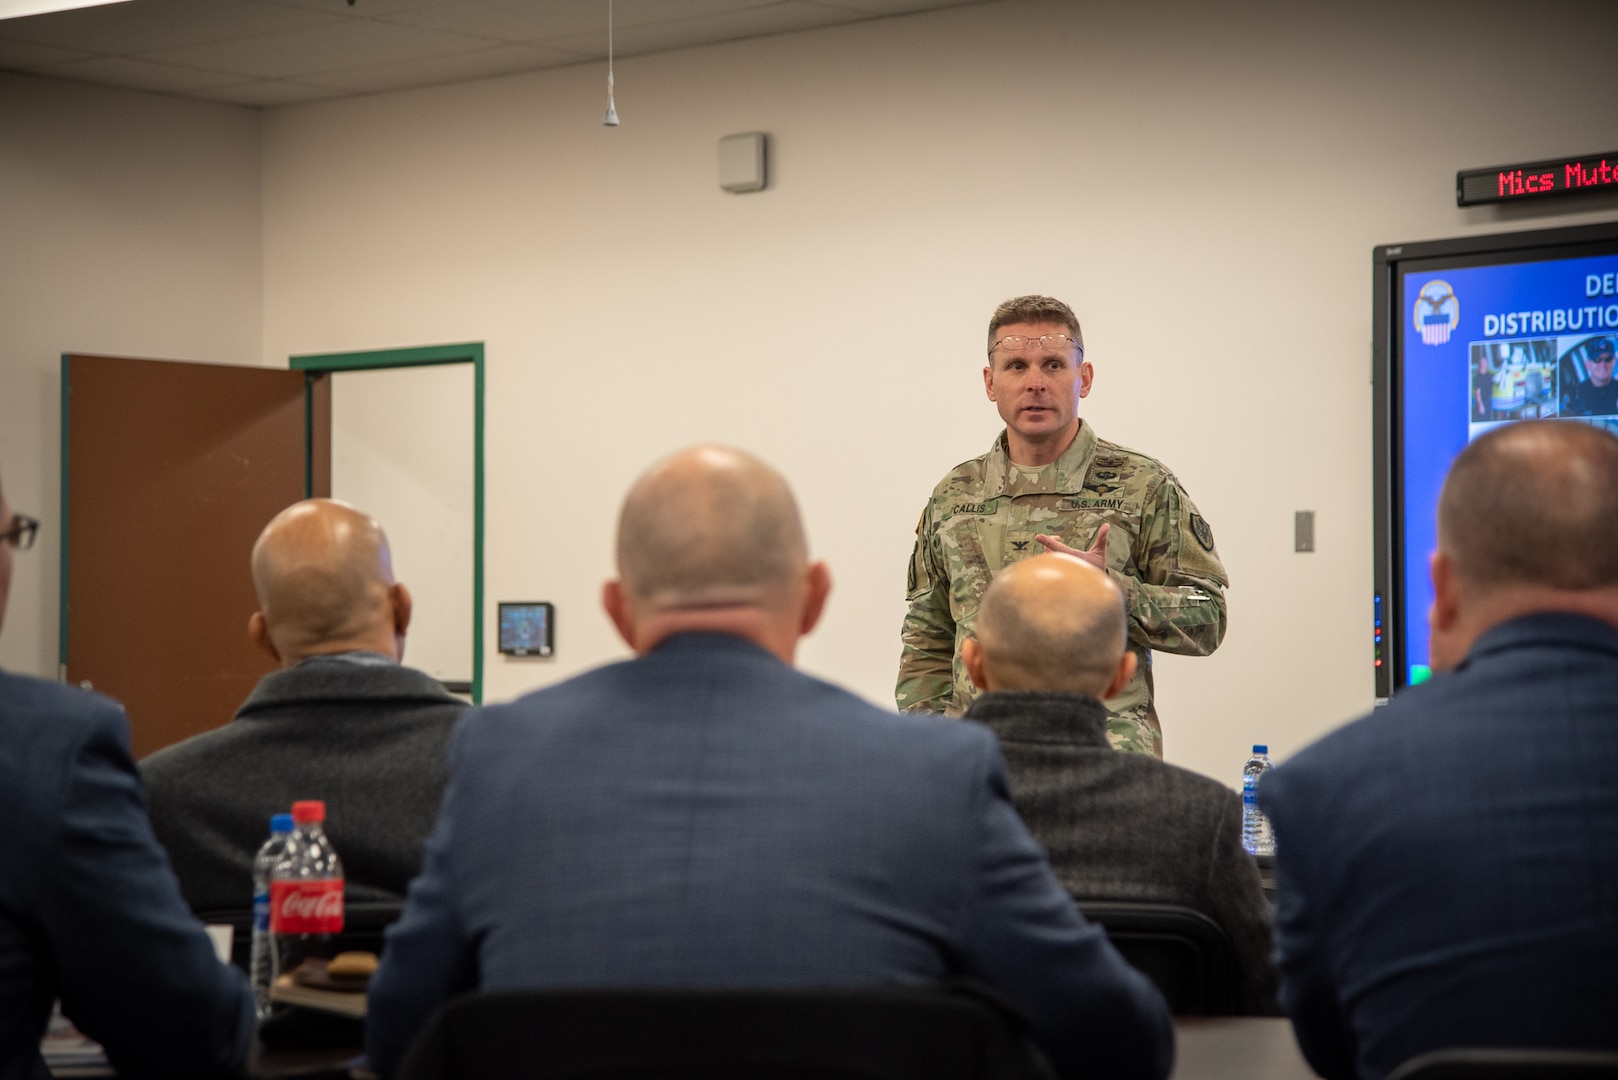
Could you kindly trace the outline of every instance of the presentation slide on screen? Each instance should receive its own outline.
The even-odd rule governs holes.
[[[1558,418],[1602,425],[1618,431],[1618,382],[1615,378],[1614,347],[1618,342],[1618,254],[1543,261],[1426,268],[1404,272],[1401,284],[1403,321],[1401,379],[1403,567],[1404,627],[1408,684],[1422,681],[1429,673],[1427,616],[1433,597],[1427,562],[1436,545],[1436,500],[1450,462],[1470,440],[1499,425],[1530,418]]]

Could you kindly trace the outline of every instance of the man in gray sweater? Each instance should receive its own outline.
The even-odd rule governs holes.
[[[1173,903],[1203,912],[1221,925],[1232,942],[1238,963],[1236,1009],[1245,1013],[1276,1013],[1275,974],[1270,958],[1271,918],[1254,862],[1241,847],[1241,803],[1235,792],[1211,779],[1146,756],[1114,752],[1107,738],[1105,700],[1132,676],[1136,657],[1126,649],[1126,614],[1121,592],[1106,574],[1069,555],[1043,554],[1011,565],[997,575],[984,594],[973,639],[963,643],[963,661],[976,686],[986,691],[965,714],[995,730],[1008,766],[1014,804],[1035,838],[1045,847],[1058,879],[1077,900]]]
[[[269,818],[300,799],[323,799],[327,805],[326,831],[344,866],[349,901],[399,900],[419,867],[446,781],[446,744],[451,727],[466,706],[427,674],[399,664],[412,610],[410,592],[393,578],[387,538],[376,521],[341,502],[314,498],[294,505],[271,520],[254,547],[251,566],[260,607],[250,618],[248,632],[281,666],[259,682],[230,723],[157,752],[140,762],[154,831],[169,854],[187,901],[195,911],[247,908],[252,901],[252,860],[268,834]]]

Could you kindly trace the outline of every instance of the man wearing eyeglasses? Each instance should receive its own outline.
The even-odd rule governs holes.
[[[1124,593],[1129,615],[1129,647],[1137,656],[1136,673],[1116,696],[1107,700],[1109,741],[1116,749],[1162,756],[1161,727],[1153,704],[1150,649],[1205,656],[1218,646],[1226,628],[1226,573],[1216,551],[1213,534],[1172,473],[1155,459],[1102,439],[1078,415],[1078,401],[1090,393],[1094,375],[1077,318],[1066,304],[1050,297],[1023,296],[1002,303],[991,319],[983,384],[1006,426],[986,454],[956,467],[935,488],[923,512],[910,565],[896,700],[901,710],[962,714],[977,694],[962,659],[961,645],[971,637],[981,596],[992,575],[1009,564],[1047,550],[1072,554],[1107,572]]]
[[[182,1078],[234,1075],[245,1057],[254,1022],[251,997],[243,974],[217,960],[203,927],[191,914],[146,818],[139,778],[128,748],[127,721],[115,703],[94,694],[0,671],[0,914],[0,1078],[49,1076],[38,1050],[54,998],[80,1030],[103,1045],[117,1076]],[[39,523],[11,510],[0,492],[0,622],[4,616],[15,552],[31,547]]]
[[[1586,345],[1584,367],[1589,381],[1575,386],[1569,396],[1569,403],[1565,411],[1567,415],[1584,416],[1618,415],[1618,380],[1614,380],[1615,360],[1614,342],[1609,338],[1600,338]]]

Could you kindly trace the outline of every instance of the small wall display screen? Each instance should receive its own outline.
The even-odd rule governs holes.
[[[506,655],[547,657],[553,655],[554,609],[550,602],[500,602],[498,606],[499,652]]]
[[[1553,418],[1593,424],[1618,432],[1618,381],[1613,354],[1618,343],[1618,232],[1613,239],[1605,242],[1403,259],[1393,264],[1389,319],[1400,318],[1393,339],[1392,403],[1397,422],[1392,427],[1392,582],[1396,597],[1397,645],[1387,658],[1400,664],[1393,686],[1419,683],[1430,675],[1428,613],[1433,597],[1428,558],[1436,546],[1437,497],[1451,461],[1471,440],[1496,427],[1524,419]]]

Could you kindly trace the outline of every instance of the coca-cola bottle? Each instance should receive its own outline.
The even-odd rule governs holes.
[[[270,929],[277,975],[294,972],[307,958],[331,959],[333,938],[344,928],[344,876],[341,862],[324,833],[325,803],[317,800],[294,802],[292,809],[294,830],[271,876]]]

